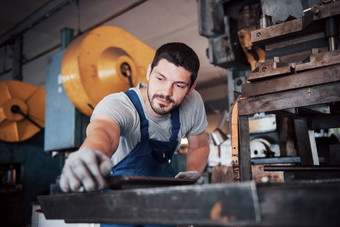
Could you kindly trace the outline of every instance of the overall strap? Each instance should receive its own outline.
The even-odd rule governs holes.
[[[145,116],[142,105],[137,94],[134,90],[129,90],[124,93],[129,97],[129,98],[135,107],[138,113],[140,120],[141,135],[141,139],[147,138],[149,137],[148,132],[148,121]]]
[[[180,124],[179,107],[177,107],[171,111],[171,134],[170,141],[174,141],[177,140],[178,136],[178,131],[179,133],[181,122]]]

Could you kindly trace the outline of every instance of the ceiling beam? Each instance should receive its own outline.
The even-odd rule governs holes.
[[[0,36],[0,47],[7,43],[7,41],[15,39],[15,37],[19,35],[24,33],[30,29],[31,29],[36,25],[62,8],[70,3],[75,0],[50,0],[50,1],[41,7],[29,16],[22,21],[16,26],[12,28]]]

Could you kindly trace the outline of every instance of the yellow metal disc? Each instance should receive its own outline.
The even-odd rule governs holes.
[[[65,53],[62,62],[62,72],[63,84],[66,92],[72,103],[83,113],[89,117],[92,113],[93,109],[102,98],[109,94],[127,90],[130,88],[129,79],[121,73],[121,64],[126,63],[130,66],[132,82],[134,86],[141,82],[147,82],[146,76],[147,66],[151,63],[156,51],[123,29],[115,26],[101,26],[77,38],[70,44]]]
[[[22,113],[42,127],[44,127],[45,105],[45,89],[37,86],[18,81],[6,80],[0,82],[0,140],[8,142],[20,142],[29,139],[41,130],[40,128],[33,124],[22,115],[12,111],[12,107],[19,107]]]

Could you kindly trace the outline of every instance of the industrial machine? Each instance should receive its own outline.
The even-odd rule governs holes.
[[[283,161],[292,165],[288,166],[265,166],[264,170],[283,171],[285,181],[316,179],[339,179],[340,175],[337,156],[340,151],[338,138],[339,118],[340,93],[339,84],[340,76],[338,72],[339,63],[338,38],[340,6],[339,2],[331,1],[324,2],[313,5],[309,8],[305,9],[302,17],[269,26],[264,24],[261,28],[251,31],[251,40],[253,45],[263,48],[266,54],[266,61],[256,63],[253,71],[247,75],[247,83],[242,86],[242,97],[238,102],[239,127],[241,132],[239,153],[241,157],[240,163],[242,167],[244,180],[251,179],[250,160],[247,156],[249,147],[246,122],[248,117],[258,112],[273,113],[280,117],[284,116],[288,120],[281,128],[281,132],[286,138],[281,143],[281,156],[290,159]],[[284,163],[278,159],[272,160],[271,164]],[[321,136],[316,133],[325,130],[329,133]],[[294,148],[287,146],[288,142],[294,143]],[[293,138],[286,137],[290,133],[294,134]],[[298,161],[293,159],[300,157]],[[291,132],[288,131],[291,126]]]
[[[208,57],[211,63],[227,69],[228,73],[229,111],[231,116],[229,120],[232,133],[232,138],[234,177],[235,181],[255,179],[257,174],[277,175],[269,170],[275,171],[274,167],[263,167],[264,164],[277,164],[291,165],[291,167],[276,168],[282,175],[279,181],[288,181],[302,179],[326,179],[339,177],[339,171],[335,165],[339,162],[337,156],[339,152],[339,126],[338,121],[339,91],[338,86],[339,76],[337,71],[338,57],[338,49],[339,3],[335,1],[294,1],[290,2],[282,1],[198,1],[200,16],[200,34],[209,39]],[[267,171],[260,173],[253,171],[260,165]],[[299,172],[292,173],[292,169]]]
[[[61,71],[63,85],[67,94],[74,106],[84,114],[88,116],[92,114],[93,109],[101,99],[110,94],[116,92],[125,91],[141,82],[147,82],[145,74],[148,66],[152,61],[155,51],[150,47],[126,31],[116,26],[101,26],[77,38],[69,45],[63,57]]]
[[[88,122],[94,108],[101,99],[112,93],[128,90],[129,87],[136,85],[141,82],[146,82],[145,74],[148,65],[152,60],[155,51],[144,43],[126,31],[116,26],[102,26],[80,36],[73,40],[73,31],[66,28],[62,31],[62,36],[66,43],[61,51],[51,56],[48,61],[46,88],[47,89],[46,106],[45,151],[70,152],[78,149],[86,137],[85,133]]]

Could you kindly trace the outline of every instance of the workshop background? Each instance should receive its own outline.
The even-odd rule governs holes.
[[[301,0],[297,1],[267,0],[116,0],[52,0],[10,1],[0,0],[0,222],[6,226],[43,226],[37,196],[47,195],[56,190],[56,179],[60,174],[67,153],[76,150],[85,138],[85,130],[91,111],[99,99],[111,87],[113,93],[145,79],[147,59],[152,59],[153,51],[166,42],[183,42],[192,47],[199,57],[201,65],[196,88],[203,98],[209,124],[207,130],[211,151],[206,169],[203,175],[207,184],[228,183],[253,180],[257,183],[288,182],[316,180],[322,185],[322,180],[338,180],[340,176],[340,129],[340,85],[338,39],[340,4],[335,1]],[[291,213],[300,214],[299,218],[282,215],[278,220],[276,216],[261,215],[264,220],[275,225],[279,221],[287,225],[311,222],[305,217],[315,210],[306,209],[304,213],[289,202]],[[184,170],[187,145],[183,139],[183,144],[174,157],[173,164],[177,170]],[[261,222],[254,204],[256,214],[249,218],[244,214],[236,213],[236,224],[252,224]],[[93,70],[85,65],[75,67],[80,61],[97,63],[99,76],[90,80]],[[333,217],[332,213],[319,213],[316,223],[336,224],[336,217],[325,222],[324,217]],[[303,201],[310,201],[308,187],[300,186],[301,195],[307,195]],[[203,223],[214,224],[228,224],[221,217]],[[123,61],[127,62],[127,68],[112,72],[111,66],[118,67]],[[335,202],[340,200],[335,192],[339,185],[334,185],[330,194]],[[324,203],[325,207],[340,211],[331,203]],[[86,52],[95,53],[97,57],[86,57]],[[98,37],[87,42],[82,41],[89,37]],[[78,75],[84,86],[78,86]],[[112,77],[123,78],[121,83]],[[280,195],[274,199],[280,204]],[[268,212],[275,208],[262,209]],[[115,39],[122,43],[114,44]]]

